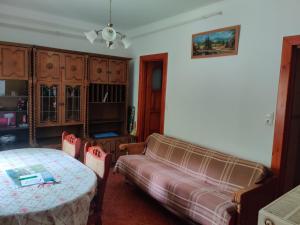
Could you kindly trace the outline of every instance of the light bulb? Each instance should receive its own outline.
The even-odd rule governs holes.
[[[111,27],[105,27],[102,31],[102,36],[104,40],[109,41],[114,41],[116,38],[117,34],[115,30]]]

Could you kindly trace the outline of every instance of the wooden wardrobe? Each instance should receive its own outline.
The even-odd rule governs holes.
[[[128,64],[130,59],[126,58],[49,48],[40,46],[31,46],[19,44],[5,43],[0,43],[0,80],[17,80],[26,81],[27,89],[28,109],[28,141],[21,146],[60,147],[61,135],[64,130],[73,133],[82,138],[88,140],[93,140],[102,145],[105,150],[113,153],[113,162],[119,157],[118,144],[129,142],[134,140],[133,136],[128,135],[127,128],[128,84]],[[4,133],[10,133],[9,128],[0,128],[0,136]],[[8,96],[0,96],[0,107],[1,105],[1,99]]]

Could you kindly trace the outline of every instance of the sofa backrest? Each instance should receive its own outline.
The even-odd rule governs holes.
[[[204,181],[211,184],[216,185],[225,191],[232,193],[236,191],[250,186],[256,183],[262,182],[269,172],[269,170],[261,164],[241,159],[234,156],[211,150],[180,140],[155,133],[149,136],[146,141],[147,146],[145,153],[146,156],[159,161],[182,171],[190,175],[195,176]]]

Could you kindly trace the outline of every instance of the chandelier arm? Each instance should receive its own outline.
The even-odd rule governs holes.
[[[125,36],[125,35],[120,32],[116,31],[116,33],[122,37]]]

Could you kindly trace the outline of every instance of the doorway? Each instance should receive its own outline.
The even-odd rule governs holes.
[[[300,36],[284,37],[283,46],[281,70],[279,84],[277,107],[274,138],[272,162],[272,169],[279,178],[279,188],[278,193],[282,194],[290,190],[296,186],[300,185]]]
[[[138,141],[144,141],[150,134],[154,133],[158,133],[163,134],[164,132],[165,99],[166,93],[167,75],[168,53],[162,53],[164,54],[159,54],[143,56],[140,57],[140,64],[139,87],[138,111],[137,132]]]

